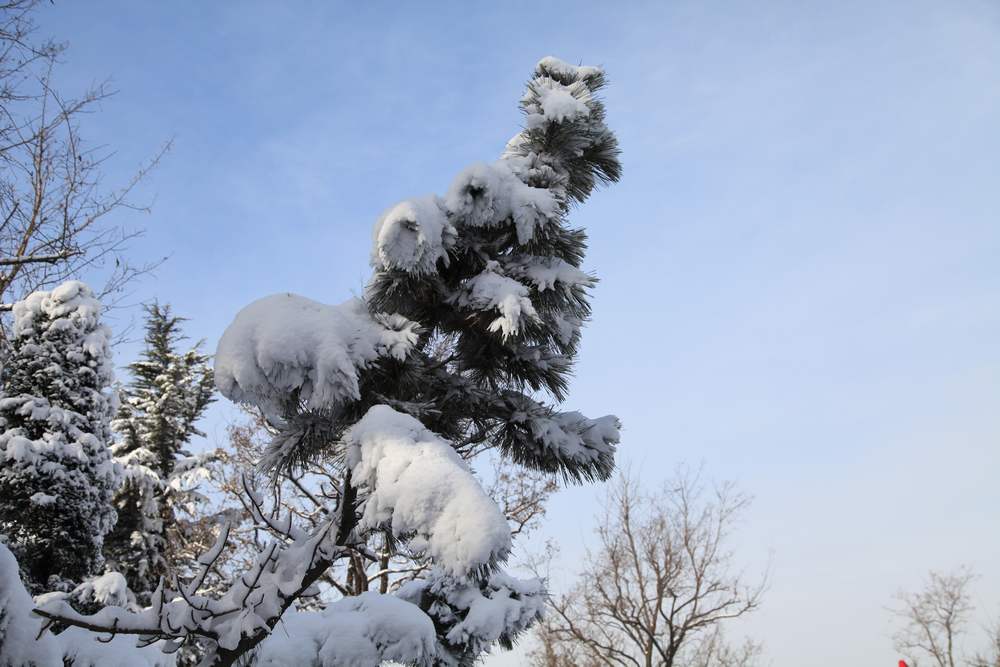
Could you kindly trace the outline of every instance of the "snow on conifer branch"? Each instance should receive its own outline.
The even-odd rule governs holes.
[[[374,406],[345,436],[347,447],[346,459],[352,473],[352,481],[362,490],[363,506],[359,529],[387,528],[398,539],[406,540],[419,552],[425,554],[442,570],[458,576],[487,570],[506,558],[511,546],[510,527],[496,504],[484,491],[452,446],[429,431],[417,420],[385,406]]]
[[[415,324],[402,318],[374,318],[358,299],[336,306],[322,304],[294,294],[277,294],[256,301],[239,312],[220,340],[215,361],[216,384],[223,395],[236,402],[250,403],[270,414],[282,414],[290,399],[299,401],[305,409],[328,409],[360,398],[360,371],[380,357],[403,358],[416,342]]]

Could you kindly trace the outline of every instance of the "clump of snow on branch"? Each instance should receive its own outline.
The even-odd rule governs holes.
[[[455,178],[444,199],[445,205],[451,215],[461,218],[463,223],[472,226],[492,227],[513,220],[519,244],[524,244],[531,240],[537,228],[559,218],[561,214],[561,203],[549,189],[532,187],[523,182],[514,172],[509,161],[501,160],[491,163],[479,163],[466,168]]]
[[[393,596],[366,592],[360,595],[339,600],[330,604],[321,612],[294,612],[286,614],[277,630],[263,643],[254,663],[257,667],[282,667],[289,665],[324,667],[351,667],[382,664],[388,660],[410,665],[432,665],[437,654],[437,639],[432,619],[416,606]]]
[[[541,59],[536,66],[538,70],[555,76],[561,79],[578,80],[585,81],[604,73],[601,68],[593,66],[575,66],[567,63],[558,58],[552,56],[548,56]]]
[[[398,539],[413,535],[409,541],[411,548],[430,557],[436,565],[451,573],[462,574],[482,570],[505,558],[511,547],[510,527],[496,504],[483,490],[464,462],[451,445],[428,430],[416,419],[385,406],[375,406],[344,436],[348,446],[346,462],[352,472],[352,481],[368,490],[360,526],[372,529],[387,526]]]
[[[583,82],[576,82],[566,85],[552,79],[537,79],[530,84],[537,98],[529,102],[527,106],[528,112],[526,123],[529,128],[538,127],[547,123],[560,123],[588,116],[590,112],[586,102],[590,99],[591,92]]]
[[[520,580],[503,573],[494,573],[483,590],[478,587],[466,587],[451,597],[452,603],[467,612],[463,619],[448,631],[447,638],[451,643],[465,645],[475,640],[489,646],[505,636],[512,636],[527,628],[543,614],[546,589],[539,579]]]
[[[614,445],[620,438],[618,418],[610,415],[591,420],[578,412],[554,413],[550,418],[534,418],[529,421],[532,433],[542,446],[554,452],[561,458],[575,460],[592,460],[604,455],[613,455]]]
[[[564,290],[569,290],[576,288],[590,287],[595,283],[595,279],[580,269],[557,257],[527,256],[508,263],[506,269],[508,274],[524,278],[533,284],[540,292],[558,287]]]
[[[283,399],[295,393],[308,409],[322,409],[359,398],[359,372],[380,357],[405,358],[417,340],[417,325],[399,316],[372,317],[361,300],[353,299],[335,307],[286,292],[255,301],[240,311],[220,339],[215,359],[215,378],[217,387],[223,395],[234,401],[254,404],[271,414],[281,411]]]
[[[72,595],[84,603],[92,602],[102,606],[108,606],[125,607],[128,601],[128,587],[124,576],[117,572],[109,572],[85,582],[75,588]]]
[[[31,504],[45,507],[54,503],[58,500],[56,496],[51,495],[41,492],[37,492],[30,497]]]
[[[438,260],[443,259],[447,262],[447,247],[454,238],[456,229],[449,223],[438,197],[428,196],[404,201],[392,207],[379,218],[374,229],[374,249],[372,263],[385,268],[396,268],[413,273],[429,273],[434,271]]]
[[[530,291],[525,285],[502,274],[499,265],[495,262],[490,262],[484,271],[467,281],[464,292],[458,298],[459,304],[481,310],[498,310],[501,316],[490,323],[489,330],[495,332],[499,331],[505,338],[518,333],[522,326],[522,319],[536,320],[538,315],[530,298]]]

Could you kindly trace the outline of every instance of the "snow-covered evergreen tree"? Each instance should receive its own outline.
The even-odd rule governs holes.
[[[69,280],[50,292],[35,292],[13,307],[14,320],[10,353],[4,364],[0,397],[0,532],[20,563],[28,589],[35,593],[56,588],[65,589],[101,571],[103,540],[116,519],[111,499],[119,479],[109,448],[111,436],[110,422],[115,409],[109,329],[100,323],[101,306],[85,284]]]
[[[194,456],[184,448],[192,436],[204,436],[195,425],[212,399],[214,383],[207,356],[199,352],[200,343],[185,351],[178,349],[184,338],[181,330],[182,318],[172,314],[169,306],[154,303],[146,307],[145,345],[140,360],[130,365],[132,380],[121,392],[121,407],[112,425],[121,438],[111,449],[123,468],[126,480],[115,498],[118,522],[106,541],[105,554],[111,567],[122,573],[141,604],[147,604],[161,577],[176,574],[178,547],[184,542],[185,518],[199,501],[198,482],[204,475],[204,456]]]
[[[216,597],[203,594],[203,581],[225,547],[228,529],[202,558],[203,571],[176,589],[159,588],[150,608],[135,614],[109,608],[86,618],[59,600],[37,612],[67,624],[203,644],[206,667],[229,667],[256,651],[256,665],[304,664],[325,667],[373,667],[387,661],[426,666],[470,666],[496,643],[507,646],[540,616],[544,598],[542,582],[516,580],[501,569],[511,550],[511,525],[468,466],[469,449],[495,448],[520,465],[576,481],[607,478],[613,470],[619,425],[615,416],[592,418],[555,409],[565,396],[595,278],[582,270],[587,236],[566,222],[571,206],[585,200],[597,184],[620,178],[617,141],[604,122],[604,106],[596,95],[605,83],[603,71],[546,58],[539,62],[521,103],[526,122],[497,162],[475,165],[459,173],[444,197],[428,196],[393,206],[376,222],[372,260],[375,271],[364,297],[333,306],[288,293],[261,298],[239,312],[220,340],[215,363],[216,385],[227,398],[259,409],[274,435],[261,458],[264,469],[293,478],[307,465],[327,460],[340,485],[315,499],[323,516],[317,525],[298,525],[293,515],[277,517],[253,488],[246,488],[246,506],[257,524],[279,538],[264,544],[253,565]],[[295,612],[296,601],[316,594],[318,581],[337,563],[352,559],[379,560],[374,543],[432,565],[425,574],[389,595],[368,591],[336,601],[321,612]]]

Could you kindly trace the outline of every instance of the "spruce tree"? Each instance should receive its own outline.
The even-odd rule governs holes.
[[[194,456],[184,448],[193,436],[204,436],[194,425],[213,399],[214,383],[207,356],[200,352],[200,343],[184,352],[178,348],[185,338],[180,328],[184,318],[173,315],[169,306],[155,303],[146,306],[145,345],[140,360],[128,366],[133,379],[121,392],[121,407],[112,425],[121,438],[112,448],[115,458],[124,468],[125,481],[115,500],[119,520],[107,541],[106,554],[111,565],[125,576],[130,588],[142,603],[147,603],[161,576],[175,573],[177,538],[183,540],[185,510],[178,507],[199,499],[193,483],[205,458]]]
[[[100,321],[101,306],[89,288],[79,281],[67,281],[50,292],[36,292],[15,304],[11,346],[3,368],[0,404],[0,530],[20,564],[27,587],[32,593],[68,588],[101,571],[103,540],[116,519],[111,499],[119,478],[109,447],[112,435],[109,423],[114,413],[113,372],[109,346],[110,332]]]

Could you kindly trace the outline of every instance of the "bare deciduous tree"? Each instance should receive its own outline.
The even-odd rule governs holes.
[[[32,16],[39,0],[11,0],[0,5],[0,197],[0,312],[10,310],[12,303],[29,293],[92,270],[107,268],[106,283],[99,296],[104,303],[113,302],[129,280],[153,268],[152,264],[134,265],[123,255],[129,242],[142,232],[106,222],[108,215],[119,209],[147,210],[130,202],[129,195],[170,146],[166,146],[119,189],[105,189],[100,172],[110,153],[102,147],[88,146],[80,137],[78,121],[114,93],[104,82],[71,97],[55,89],[52,76],[66,45],[33,39],[36,29]]]
[[[893,637],[896,650],[905,656],[912,667],[919,667],[925,660],[935,667],[955,667],[964,663],[971,667],[1000,667],[1000,622],[989,628],[989,643],[984,652],[977,653],[971,658],[961,658],[959,640],[966,632],[974,609],[970,587],[978,576],[966,566],[947,573],[931,572],[922,590],[915,593],[901,592],[896,595],[897,606],[889,610],[903,622],[902,628]]]
[[[749,580],[737,569],[728,542],[735,524],[751,502],[730,483],[706,486],[699,475],[682,470],[656,494],[643,494],[636,480],[622,476],[609,493],[597,532],[600,547],[589,555],[577,584],[566,594],[551,600],[551,608],[538,633],[539,644],[532,654],[533,664],[546,667],[616,665],[624,666],[727,665],[744,667],[754,663],[761,651],[755,643],[733,648],[722,641],[721,624],[758,609],[766,586],[766,575]]]
[[[916,665],[919,659],[926,658],[938,667],[955,667],[958,663],[956,657],[956,639],[963,633],[972,609],[969,587],[975,576],[970,570],[963,568],[951,573],[931,572],[923,590],[916,593],[899,592],[896,597],[899,606],[892,612],[904,621],[903,628],[893,636],[896,649]]]

